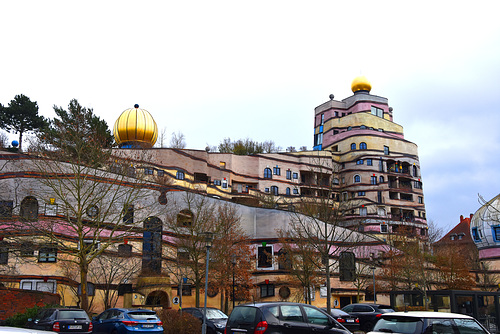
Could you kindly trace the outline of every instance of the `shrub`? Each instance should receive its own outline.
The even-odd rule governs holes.
[[[181,314],[179,311],[165,309],[158,313],[160,318],[163,323],[164,334],[201,334],[201,321],[190,314],[184,313]]]
[[[17,313],[10,317],[5,320],[4,324],[5,326],[20,327],[24,327],[27,322],[29,318],[34,318],[41,309],[53,307],[57,307],[57,305],[47,305],[42,307],[40,306],[35,306],[31,308],[27,308],[24,313]]]

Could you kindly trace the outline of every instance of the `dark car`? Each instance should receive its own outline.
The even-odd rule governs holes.
[[[224,329],[225,329],[228,316],[220,310],[216,308],[207,307],[206,312],[207,310],[207,322],[206,320],[207,328],[207,333],[210,334],[224,333]],[[199,319],[203,323],[204,308],[200,307],[200,308],[191,307],[189,308],[183,308],[182,311],[190,314]]]
[[[359,318],[355,316],[341,310],[332,308],[331,310],[331,314],[336,320],[350,331],[352,332],[359,331],[360,327]],[[322,308],[326,313],[327,309],[326,308]]]
[[[93,333],[96,334],[135,334],[143,333],[146,334],[159,334],[163,333],[163,324],[154,311],[146,309],[113,308],[106,310],[92,319],[93,325]]]
[[[434,333],[447,334],[463,333],[472,334],[490,334],[476,319],[469,316],[461,314],[438,312],[411,311],[409,312],[396,312],[383,314],[369,334],[385,334],[390,333],[413,334],[430,334]]]
[[[371,330],[382,314],[395,311],[388,305],[376,304],[370,304],[355,303],[346,306],[341,310],[359,318],[360,325],[360,329],[366,332]]]
[[[306,304],[286,302],[271,302],[269,303],[255,303],[239,305],[234,308],[229,317],[226,328],[226,334],[264,334],[268,333],[277,334],[314,333],[324,333],[351,334],[348,330],[340,324],[331,316],[319,308]]]
[[[50,308],[41,310],[34,318],[28,320],[27,324],[24,326],[27,328],[40,330],[51,331],[62,333],[91,333],[93,329],[92,323],[84,310],[75,308]]]

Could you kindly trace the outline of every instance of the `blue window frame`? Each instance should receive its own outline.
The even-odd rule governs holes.
[[[500,225],[495,225],[491,227],[492,231],[493,239],[495,242],[500,242]]]
[[[360,143],[359,148],[361,150],[366,150],[367,148],[367,144],[365,142],[361,142],[363,143]]]
[[[368,159],[366,159],[366,163],[368,166],[372,166],[373,164],[372,159],[370,158]]]
[[[357,166],[358,165],[360,165],[364,164],[364,163],[363,159],[360,159],[356,161]]]
[[[272,177],[272,170],[269,168],[265,168],[264,171],[264,178],[268,178],[271,179]]]
[[[353,143],[351,145],[351,150],[356,150],[356,145],[357,144]]]
[[[290,195],[291,194],[291,190],[288,186],[286,189],[286,195]]]
[[[293,179],[298,179],[298,173],[294,172],[293,175]]]
[[[176,178],[180,180],[184,180],[185,179],[185,175],[184,172],[180,171],[177,171],[176,176]]]
[[[291,180],[292,178],[292,174],[291,170],[287,170],[286,173],[286,179]]]
[[[276,175],[281,175],[281,168],[277,166],[275,167],[273,167],[273,174]]]
[[[354,177],[354,181],[355,183],[359,183],[361,182],[361,178],[360,175],[355,175]]]
[[[481,240],[480,235],[479,237],[478,229],[477,227],[473,227],[471,230],[473,238],[474,241],[476,242],[480,242]]]

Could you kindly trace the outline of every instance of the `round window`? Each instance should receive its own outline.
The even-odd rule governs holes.
[[[92,205],[87,208],[86,213],[89,217],[94,218],[99,214],[99,209],[97,205]]]

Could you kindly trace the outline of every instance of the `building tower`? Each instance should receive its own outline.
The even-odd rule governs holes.
[[[158,130],[156,122],[148,111],[143,109],[140,109],[138,104],[134,104],[134,108],[125,109],[116,121],[113,130],[116,142],[117,142],[120,148],[151,148],[156,142],[158,135]]]
[[[333,94],[330,100],[315,108],[314,150],[327,150],[332,152],[333,159],[339,163],[339,177],[336,181],[342,189],[340,196],[358,199],[359,207],[352,214],[351,221],[362,222],[364,232],[378,234],[385,239],[384,234],[393,233],[425,237],[427,236],[427,226],[417,145],[405,139],[402,126],[393,122],[393,109],[389,106],[386,98],[370,94],[372,84],[362,75],[354,79],[351,86],[353,95],[341,101],[334,100]]]

